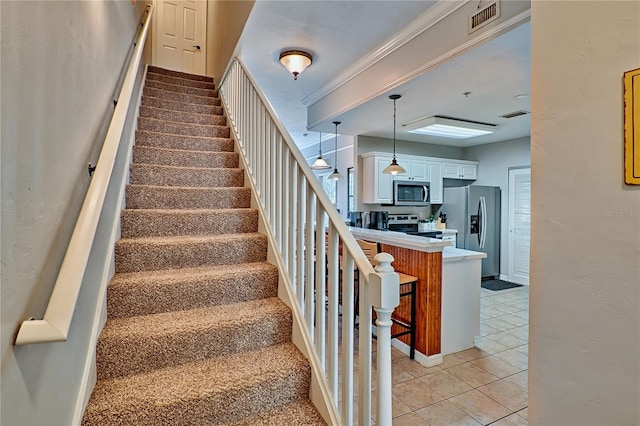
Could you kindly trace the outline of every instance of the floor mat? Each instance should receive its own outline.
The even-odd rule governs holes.
[[[514,288],[523,286],[522,285],[509,282],[497,279],[490,279],[488,280],[483,280],[481,283],[481,287],[490,290],[495,291]]]

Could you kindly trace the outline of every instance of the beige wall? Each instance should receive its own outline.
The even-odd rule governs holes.
[[[222,1],[216,0],[208,0],[207,23],[207,58],[206,71],[207,75],[213,76],[216,82],[219,82],[231,57],[255,2],[255,0]]]
[[[0,1],[1,29],[1,162],[1,249],[2,255],[1,308],[1,425],[62,425],[71,424],[83,381],[96,310],[98,282],[114,247],[107,249],[104,243],[113,230],[113,225],[99,229],[85,279],[91,285],[82,287],[68,342],[14,347],[13,343],[19,323],[31,316],[42,317],[90,179],[87,170],[87,162],[95,164],[113,109],[112,101],[119,76],[145,6],[141,0],[135,8],[127,1],[105,0],[101,1]],[[110,191],[107,204],[113,207],[117,201],[117,195]],[[120,172],[124,160],[119,152]]]
[[[529,361],[529,425],[640,425],[640,188],[623,184],[623,72],[637,68],[640,61],[640,3],[636,1],[532,1],[532,129],[531,146],[532,168],[532,229]]]

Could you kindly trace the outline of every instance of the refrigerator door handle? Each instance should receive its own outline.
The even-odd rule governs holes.
[[[481,204],[482,213],[481,220],[481,242],[480,247],[483,248],[485,247],[486,239],[487,218],[486,199],[486,198],[482,196],[480,200]]]
[[[481,242],[482,241],[481,237],[483,229],[482,228],[482,199],[480,199],[478,205],[478,221],[477,219],[478,225],[478,230],[477,234],[478,242],[480,248],[482,247]]]

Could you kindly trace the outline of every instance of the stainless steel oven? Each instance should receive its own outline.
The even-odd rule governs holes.
[[[394,180],[393,185],[394,205],[403,206],[425,206],[430,204],[430,183],[423,181],[401,180]]]

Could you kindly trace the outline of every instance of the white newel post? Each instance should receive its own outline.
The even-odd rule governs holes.
[[[391,316],[394,310],[399,304],[399,278],[391,265],[394,260],[393,256],[387,253],[378,253],[374,259],[378,265],[374,268],[377,274],[372,274],[370,282],[371,288],[370,296],[373,307],[377,315],[376,323],[377,329],[377,363],[378,379],[377,424],[383,426],[392,425],[392,382],[391,359]]]

